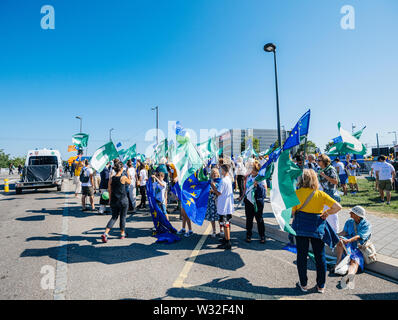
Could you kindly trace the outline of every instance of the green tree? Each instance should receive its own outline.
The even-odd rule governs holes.
[[[317,147],[315,143],[310,140],[307,140],[306,150],[307,154],[311,153],[315,153]],[[300,144],[297,152],[299,153],[304,152],[305,143],[304,142]]]
[[[327,152],[331,149],[330,148],[335,144],[332,142],[328,142],[328,144],[326,146],[324,151]]]
[[[251,136],[247,136],[244,141],[241,142],[241,152],[243,152],[248,144],[248,140],[251,139],[252,139],[253,143],[253,147],[256,152],[259,153],[260,151],[260,143],[258,138]]]
[[[2,148],[1,150],[0,148],[0,167],[3,168],[7,168],[9,166],[10,162],[10,155],[5,153]]]

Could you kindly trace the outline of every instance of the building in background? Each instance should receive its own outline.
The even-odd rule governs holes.
[[[231,129],[217,137],[217,141],[219,145],[219,148],[223,148],[222,152],[223,156],[231,157],[232,155],[236,157],[241,154],[242,150],[242,142],[244,142],[246,137],[253,137],[259,139],[259,146],[260,152],[266,151],[278,138],[277,129]],[[285,141],[287,137],[288,132],[282,129],[281,132],[282,140]]]

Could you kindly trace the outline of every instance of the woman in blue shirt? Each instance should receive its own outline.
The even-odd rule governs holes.
[[[341,281],[341,287],[344,288],[351,283],[352,287],[354,282],[354,277],[360,267],[362,271],[364,267],[364,258],[362,252],[358,249],[358,244],[362,245],[371,237],[371,226],[369,222],[366,218],[366,212],[364,208],[360,206],[356,206],[351,209],[350,214],[351,219],[346,221],[343,231],[338,234],[341,240],[336,247],[337,258],[336,265],[339,264],[346,252],[350,255],[350,263],[348,273]]]

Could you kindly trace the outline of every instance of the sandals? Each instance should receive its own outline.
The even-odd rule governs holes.
[[[245,242],[250,243],[251,243],[251,237],[246,237]]]
[[[341,279],[340,283],[341,289],[347,289],[345,288],[354,289],[355,285],[354,279],[355,275],[353,274],[347,274]]]
[[[260,242],[261,244],[265,244],[266,240],[265,237],[262,237],[260,240]]]

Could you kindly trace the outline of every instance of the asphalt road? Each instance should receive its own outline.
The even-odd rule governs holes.
[[[129,216],[127,220],[128,238],[120,241],[117,222],[107,245],[102,243],[100,237],[110,216],[102,216],[89,212],[81,212],[80,197],[74,198],[71,180],[65,180],[62,193],[55,189],[24,191],[21,196],[12,191],[8,194],[0,193],[0,299],[193,299],[337,299],[342,300],[373,299],[398,299],[398,283],[367,272],[357,275],[355,290],[342,290],[337,288],[340,277],[327,276],[327,291],[324,295],[314,292],[302,294],[295,287],[298,277],[295,261],[296,255],[283,249],[285,244],[269,239],[265,245],[259,243],[255,235],[251,244],[244,243],[245,230],[235,225],[232,226],[233,251],[217,250],[218,240],[206,235],[211,231],[206,221],[202,227],[194,226],[194,235],[173,244],[155,244],[155,238],[151,237],[153,224],[148,209]],[[315,286],[315,267],[309,260],[309,287]],[[182,226],[178,214],[170,214],[171,223],[178,229]]]

